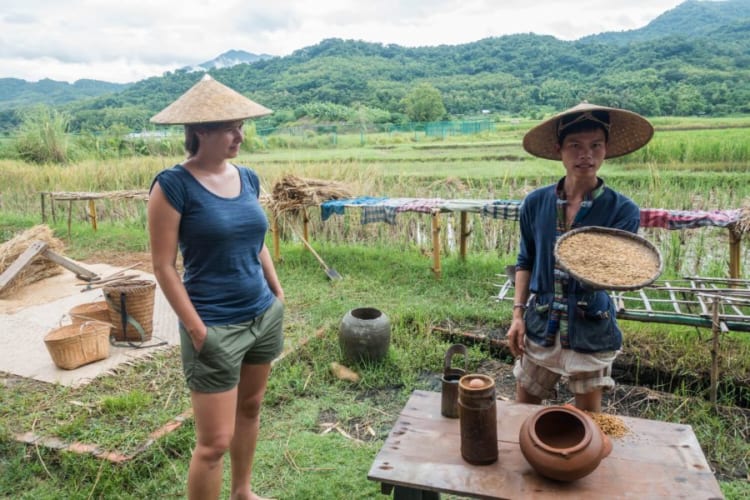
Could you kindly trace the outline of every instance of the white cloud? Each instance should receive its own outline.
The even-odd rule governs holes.
[[[562,2],[558,0],[429,0],[383,0],[376,2],[345,0],[277,0],[271,3],[252,0],[226,0],[222,2],[207,2],[195,0],[130,0],[117,2],[105,0],[26,0],[4,8],[0,16],[0,77],[13,77],[33,81],[43,78],[67,81],[89,78],[115,82],[131,82],[209,60],[232,48],[260,54],[284,55],[332,37],[411,46],[467,43],[488,37],[516,33],[546,34],[569,40],[596,33],[640,28],[667,10],[676,7],[682,0],[579,0]]]

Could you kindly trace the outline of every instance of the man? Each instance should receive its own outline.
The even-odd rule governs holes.
[[[597,174],[605,159],[624,155],[643,147],[653,137],[653,127],[644,117],[625,110],[594,105],[584,102],[545,121],[528,132],[523,139],[524,150],[537,157],[562,161],[566,175],[556,184],[539,188],[528,195],[522,205],[520,217],[521,242],[516,267],[513,318],[508,334],[510,350],[517,358],[514,372],[517,382],[517,401],[537,404],[553,395],[555,386],[561,377],[567,377],[570,390],[575,394],[575,405],[581,409],[596,412],[601,410],[602,389],[614,387],[610,368],[623,342],[616,320],[614,307],[607,292],[587,289],[555,264],[554,247],[557,238],[571,229],[587,226],[601,226],[637,232],[640,219],[639,209],[633,201],[608,187]]]

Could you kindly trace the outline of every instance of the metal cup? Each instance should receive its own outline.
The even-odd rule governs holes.
[[[441,409],[441,413],[444,417],[451,418],[458,418],[459,414],[458,405],[458,383],[460,378],[467,373],[466,368],[468,365],[468,360],[466,347],[462,344],[455,344],[449,348],[445,355],[443,376],[441,378],[442,384]],[[451,367],[452,357],[456,354],[462,354],[464,358],[464,369]]]

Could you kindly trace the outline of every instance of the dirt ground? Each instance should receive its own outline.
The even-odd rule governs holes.
[[[127,267],[132,265],[136,265],[135,269],[151,273],[153,273],[153,268],[151,260],[151,256],[149,252],[121,252],[103,251],[101,252],[91,252],[85,262],[93,263],[100,262],[105,262],[111,266],[120,267]]]

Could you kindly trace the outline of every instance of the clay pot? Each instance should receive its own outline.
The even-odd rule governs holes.
[[[522,453],[531,466],[541,475],[548,478],[567,482],[579,479],[589,474],[597,468],[603,458],[610,454],[612,447],[611,442],[589,415],[570,405],[545,407],[528,417],[522,425],[519,434],[519,441]]]
[[[388,316],[376,308],[364,307],[350,310],[345,315],[340,323],[339,342],[343,357],[348,362],[371,361],[379,361],[386,357],[389,348],[391,328]]]

